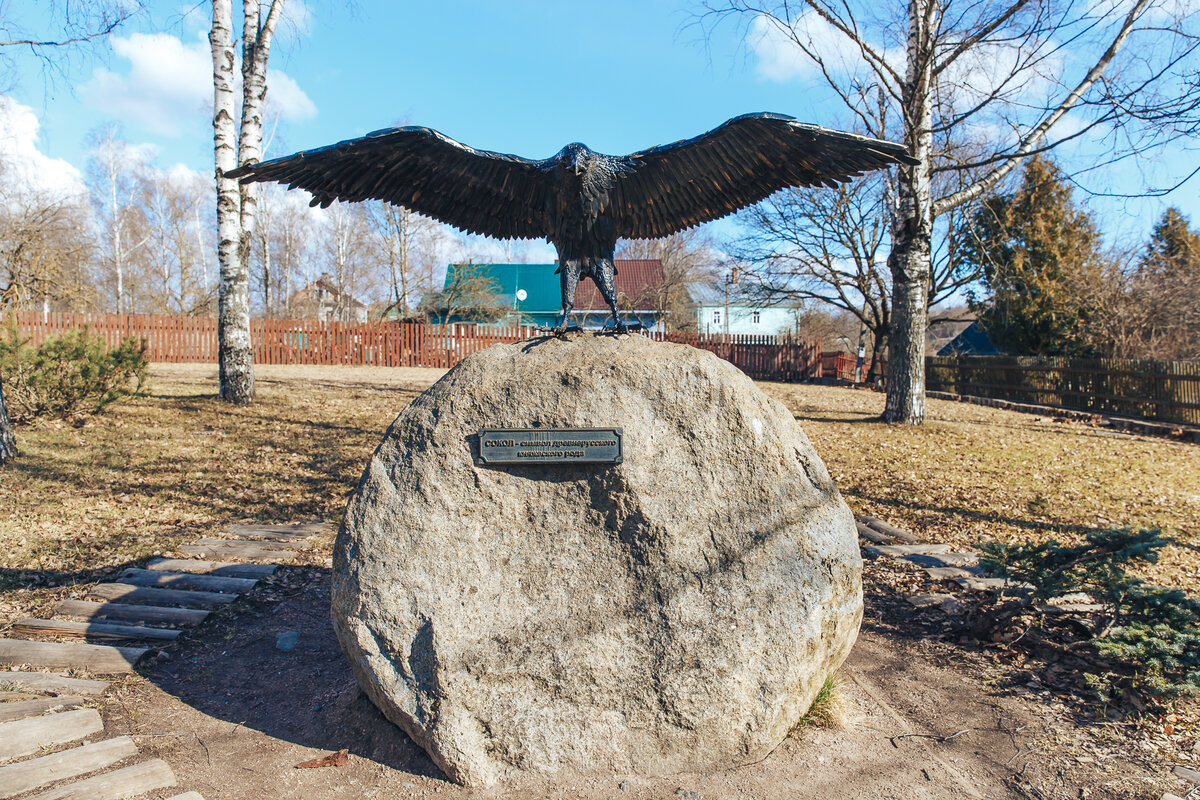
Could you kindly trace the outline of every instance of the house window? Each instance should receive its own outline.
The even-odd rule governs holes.
[[[761,324],[761,316],[759,311],[756,310],[752,312],[751,321],[754,326],[757,326]]]
[[[721,317],[721,310],[713,310],[712,315],[712,324],[717,326],[721,325],[722,318]]]

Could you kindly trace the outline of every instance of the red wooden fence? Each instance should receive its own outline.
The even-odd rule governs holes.
[[[842,351],[830,351],[822,353],[821,360],[822,364],[821,377],[830,378],[837,381],[853,382],[855,369],[857,361],[856,356]],[[864,373],[870,364],[864,364]]]
[[[440,325],[387,321],[349,323],[296,320],[252,319],[251,340],[256,364],[305,364],[375,366],[416,366],[449,368],[467,356],[495,343],[517,341],[545,334],[529,326]],[[19,334],[34,345],[83,327],[103,337],[111,347],[130,335],[146,343],[150,361],[215,363],[217,359],[217,322],[215,318],[138,315],[114,315],[24,311],[15,313]],[[678,342],[707,350],[734,364],[749,376],[759,380],[796,381],[823,377],[820,341],[767,336],[648,332],[644,334],[653,340]]]

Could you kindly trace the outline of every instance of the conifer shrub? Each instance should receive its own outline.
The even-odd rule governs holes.
[[[981,628],[996,630],[1048,599],[1076,592],[1088,593],[1103,609],[1092,623],[1081,627],[1089,633],[1066,647],[1066,651],[1089,656],[1090,667],[1083,678],[1106,701],[1129,691],[1160,699],[1200,694],[1200,601],[1181,590],[1153,586],[1127,571],[1132,564],[1157,562],[1159,550],[1171,541],[1158,531],[1125,529],[1107,529],[1087,534],[1085,542],[1070,547],[1053,540],[1035,544],[982,543],[981,563],[997,575],[1033,586],[1032,590],[1016,596],[1002,593],[998,602],[983,614]]]
[[[35,348],[20,337],[14,324],[10,324],[0,340],[0,369],[9,416],[13,424],[25,424],[48,419],[77,420],[102,411],[110,404],[144,394],[148,367],[145,343],[128,336],[116,348],[108,348],[102,337],[91,334],[87,328],[70,332],[60,338],[48,340]]]

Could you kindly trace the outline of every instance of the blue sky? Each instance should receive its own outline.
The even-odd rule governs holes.
[[[700,30],[686,24],[698,4],[674,0],[610,0],[604,4],[523,0],[500,2],[360,2],[349,11],[333,3],[289,1],[290,14],[272,50],[271,100],[275,114],[268,154],[282,155],[402,123],[427,125],[476,147],[542,158],[578,139],[597,150],[618,154],[698,134],[739,113],[771,110],[832,127],[845,122],[817,76],[789,64],[786,55],[746,41],[747,28],[727,21],[706,42]],[[80,62],[48,86],[30,60],[18,59],[19,77],[8,96],[30,109],[40,125],[34,147],[47,159],[45,172],[84,170],[88,130],[108,121],[119,122],[128,142],[147,145],[161,168],[179,164],[207,175],[211,170],[211,67],[207,45],[208,6],[153,2],[150,13],[121,29],[105,62]],[[1087,201],[1104,216],[1105,227],[1142,237],[1167,204],[1174,203],[1200,223],[1196,178],[1169,198],[1138,201]],[[1184,156],[1177,162],[1181,177],[1192,168]]]

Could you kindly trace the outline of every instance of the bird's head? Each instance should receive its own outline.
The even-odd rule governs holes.
[[[578,176],[586,173],[590,156],[593,152],[585,145],[577,141],[566,146],[557,154],[556,159],[561,168],[571,171]]]

